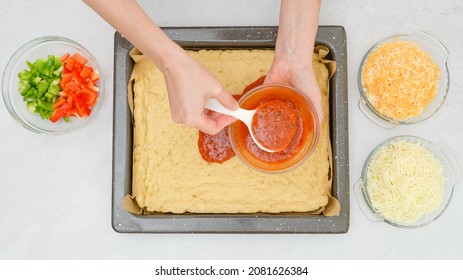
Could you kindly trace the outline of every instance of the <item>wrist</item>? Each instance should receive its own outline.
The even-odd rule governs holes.
[[[318,15],[320,7],[320,0],[281,0],[280,17],[280,22],[275,50],[275,58],[278,60],[283,60],[292,63],[300,63],[301,61],[311,65],[312,55],[315,42],[315,38],[318,27]]]
[[[278,45],[275,50],[274,62],[282,64],[297,65],[304,66],[312,69],[313,46],[304,48],[298,48],[294,46],[289,43],[285,42],[284,46]]]
[[[161,29],[157,28],[153,28],[151,33],[144,35],[150,39],[138,45],[140,49],[157,67],[164,75],[174,72],[177,69],[182,67],[190,58],[184,49],[170,39]]]
[[[185,50],[176,44],[177,43],[172,42],[171,44],[167,44],[163,45],[163,49],[162,49],[157,52],[158,58],[154,62],[156,65],[164,75],[174,74],[176,71],[180,71],[183,69],[187,69],[188,67],[187,65],[192,61],[191,57],[187,54]]]

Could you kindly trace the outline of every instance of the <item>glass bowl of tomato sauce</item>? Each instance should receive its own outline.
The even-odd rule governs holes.
[[[235,122],[229,126],[229,132],[231,145],[235,153],[246,165],[255,170],[266,173],[282,173],[290,171],[296,168],[305,162],[313,152],[317,144],[319,136],[319,123],[315,108],[311,102],[306,96],[295,89],[286,85],[274,84],[266,84],[254,88],[242,95],[238,102],[241,108],[245,109],[252,110],[268,102],[277,101],[282,101],[288,103],[293,109],[297,117],[297,127],[293,136],[287,147],[281,151],[277,152],[268,152],[260,149],[252,139],[246,125],[239,121]]]

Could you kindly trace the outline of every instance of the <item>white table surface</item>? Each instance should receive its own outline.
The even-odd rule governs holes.
[[[118,234],[111,228],[113,61],[114,29],[80,1],[41,0],[33,1],[2,1],[0,12],[1,39],[0,66],[2,71],[14,51],[25,42],[43,35],[59,35],[71,38],[87,47],[97,59],[102,69],[105,86],[104,102],[96,117],[84,128],[68,135],[52,137],[35,134],[19,126],[8,113],[4,104],[0,101],[0,258],[7,259],[269,259],[463,259],[463,188],[461,180],[456,187],[452,201],[444,214],[434,223],[419,229],[407,230],[395,228],[384,223],[373,223],[362,214],[352,194],[349,233],[333,235],[314,234],[310,235],[269,234],[265,235],[190,234],[184,235],[172,234],[158,235]],[[348,65],[350,187],[358,180],[366,155],[380,142],[392,136],[409,134],[447,143],[461,166],[463,155],[463,36],[463,3],[456,0],[432,1],[408,1],[324,0],[320,16],[320,25],[343,25],[347,31]],[[451,80],[450,92],[442,109],[430,119],[420,124],[387,130],[375,125],[360,112],[357,106],[359,95],[356,78],[360,60],[371,44],[386,36],[412,31],[418,29],[425,30],[439,38],[450,51],[449,65]],[[160,26],[278,25],[279,1],[212,0],[206,1],[147,1],[140,1]]]

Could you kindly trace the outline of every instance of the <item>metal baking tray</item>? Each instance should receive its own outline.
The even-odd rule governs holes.
[[[345,29],[341,26],[320,26],[316,38],[316,44],[326,45],[331,50],[328,58],[337,61],[337,69],[330,81],[330,128],[333,156],[333,178],[332,195],[338,199],[341,205],[340,216],[330,217],[300,213],[268,214],[158,214],[145,216],[132,214],[121,208],[124,195],[131,194],[133,138],[133,128],[132,119],[127,100],[127,86],[134,63],[128,53],[134,47],[116,31],[114,43],[114,116],[113,129],[112,226],[116,232],[125,233],[344,233],[348,231],[349,223],[349,179],[347,70],[346,36]],[[167,35],[185,49],[245,49],[274,48],[278,27],[196,27],[178,28],[162,28]]]

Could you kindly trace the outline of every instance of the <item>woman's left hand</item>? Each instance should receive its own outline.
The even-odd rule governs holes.
[[[290,86],[298,90],[308,97],[313,104],[316,110],[320,124],[323,119],[323,113],[321,101],[321,94],[311,63],[312,63],[311,59],[308,63],[304,62],[295,62],[297,61],[290,62],[286,60],[281,60],[275,59],[270,69],[264,82],[264,84],[271,83],[278,83]]]

